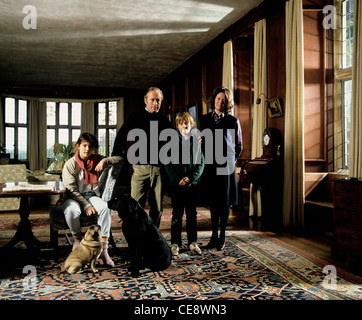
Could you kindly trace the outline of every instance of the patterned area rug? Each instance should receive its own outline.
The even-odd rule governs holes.
[[[19,299],[32,300],[196,300],[200,301],[221,300],[355,300],[362,299],[362,279],[337,269],[334,281],[328,281],[327,273],[323,272],[324,267],[329,264],[259,232],[242,231],[228,231],[225,251],[219,251],[202,249],[202,255],[192,255],[186,245],[181,250],[181,254],[173,259],[172,264],[168,269],[160,272],[142,272],[139,278],[131,278],[127,270],[128,266],[126,244],[121,233],[115,233],[119,253],[111,255],[116,263],[116,268],[103,268],[100,261],[99,272],[95,274],[88,270],[80,274],[72,275],[60,272],[58,264],[65,260],[66,254],[57,263],[50,259],[34,267],[35,282],[29,282],[30,276],[20,268],[0,272],[0,300],[15,300]],[[198,234],[200,246],[206,245],[211,235],[209,231],[200,231]],[[165,236],[169,241],[169,234]],[[184,235],[184,245],[186,240]]]
[[[31,224],[34,235],[41,241],[49,241],[50,230],[49,229],[49,217],[48,213],[30,213],[29,220]],[[12,214],[5,214],[1,215],[0,224],[0,244],[6,243],[15,235],[20,219],[18,213],[14,213]],[[211,227],[210,210],[204,207],[197,207],[197,221],[199,229],[207,228]],[[171,228],[172,212],[172,208],[168,205],[164,210],[160,226],[160,230],[167,230]],[[112,212],[112,233],[121,230],[121,224],[117,212]],[[183,227],[186,227],[186,217],[184,214],[183,221]],[[19,243],[16,247],[23,247],[23,244]]]

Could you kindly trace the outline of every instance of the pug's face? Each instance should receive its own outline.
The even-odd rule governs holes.
[[[101,234],[100,236],[101,228],[99,225],[93,225],[89,227],[84,237],[85,240],[90,241],[100,241],[101,239]]]

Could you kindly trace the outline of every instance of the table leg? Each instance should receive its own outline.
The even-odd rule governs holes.
[[[37,239],[36,238],[33,233],[29,219],[30,210],[29,207],[28,200],[27,196],[22,196],[20,202],[20,206],[19,210],[20,220],[15,236],[10,240],[10,242],[5,245],[4,248],[10,248],[19,242],[23,240],[25,242],[27,249],[34,249],[34,247],[41,247],[42,242]]]

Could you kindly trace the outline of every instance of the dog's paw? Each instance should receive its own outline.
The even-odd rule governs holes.
[[[92,269],[93,273],[96,273],[100,271],[97,269]]]

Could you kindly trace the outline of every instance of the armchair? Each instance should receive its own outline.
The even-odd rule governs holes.
[[[9,165],[0,165],[0,183],[11,182],[23,182],[27,181],[27,170],[25,164],[15,164]],[[20,198],[2,198],[0,201],[0,211],[14,211],[19,209],[20,205]]]

